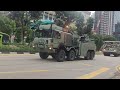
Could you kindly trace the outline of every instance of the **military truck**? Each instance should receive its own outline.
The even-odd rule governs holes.
[[[42,59],[47,59],[49,55],[50,55],[59,62],[63,62],[65,60],[70,60],[68,61],[76,60],[74,59],[81,57],[79,56],[84,56],[85,59],[89,60],[93,60],[93,59],[95,56],[96,46],[94,42],[95,41],[90,40],[89,37],[83,36],[79,36],[77,33],[73,32],[69,32],[68,29],[63,28],[58,26],[54,24],[41,24],[38,29],[36,29],[34,34],[34,36],[35,34],[34,39],[32,43],[32,47],[33,47],[39,51],[39,54]]]
[[[115,56],[116,57],[120,55],[120,41],[105,41],[102,47],[102,51],[105,57],[106,56],[110,56],[111,54]]]

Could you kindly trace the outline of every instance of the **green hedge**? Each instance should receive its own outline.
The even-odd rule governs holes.
[[[33,48],[26,45],[2,45],[2,47],[0,47],[0,52],[35,52],[37,51]]]

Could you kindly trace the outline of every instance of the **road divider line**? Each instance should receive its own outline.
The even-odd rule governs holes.
[[[30,71],[19,71],[7,72],[0,72],[0,74],[8,74],[21,73],[26,73],[39,72],[48,72],[48,70],[32,70]]]
[[[108,68],[102,67],[104,68],[100,68],[100,69],[95,71],[88,74],[86,74],[82,76],[75,78],[78,79],[90,79],[96,76],[109,70],[109,68]]]
[[[88,66],[92,66],[94,65],[82,63],[83,65]]]

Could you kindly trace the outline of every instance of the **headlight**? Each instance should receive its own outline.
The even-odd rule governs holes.
[[[53,48],[50,47],[49,49],[51,50]]]
[[[103,51],[106,51],[104,48]]]
[[[34,45],[33,48],[35,47]]]
[[[52,43],[49,47],[50,50],[53,49],[53,45]]]

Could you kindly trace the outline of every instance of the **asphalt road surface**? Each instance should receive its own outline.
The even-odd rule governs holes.
[[[58,62],[54,60],[50,57],[48,59],[44,60],[40,59],[39,55],[37,54],[22,54],[24,55],[15,54],[1,55],[0,53],[0,79],[119,79],[120,77],[120,72],[119,74],[120,66],[120,57],[115,57],[109,56],[111,57],[100,55],[95,55],[97,56],[93,59],[95,60],[85,60],[81,59],[81,60],[70,61]]]

